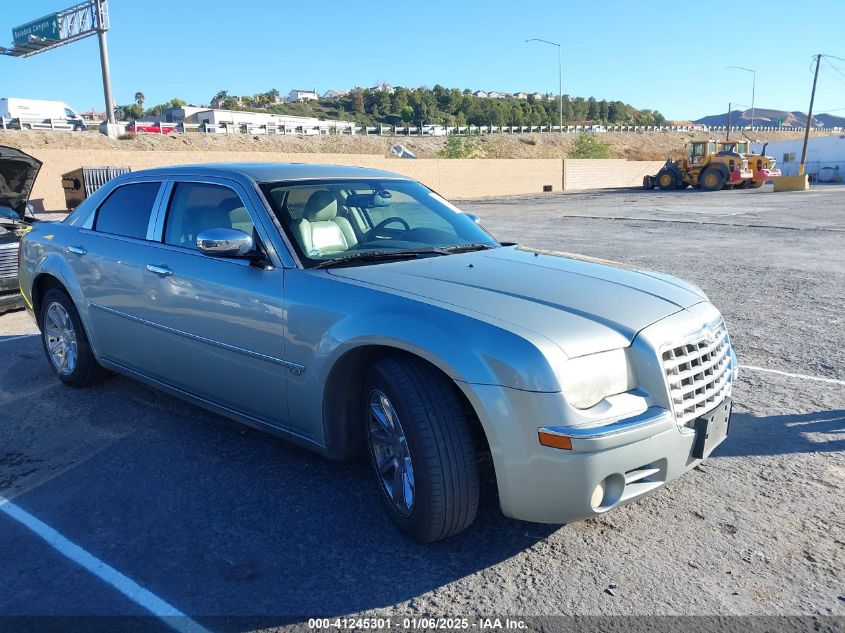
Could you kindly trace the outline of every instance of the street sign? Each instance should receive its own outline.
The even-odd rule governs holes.
[[[12,29],[13,35],[13,40],[15,44],[25,44],[29,42],[30,36],[52,40],[60,40],[59,18],[57,12],[49,15]]]

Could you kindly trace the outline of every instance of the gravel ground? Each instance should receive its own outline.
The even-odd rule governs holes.
[[[423,547],[402,539],[383,516],[363,463],[330,463],[123,378],[115,377],[88,391],[67,390],[51,377],[36,337],[1,341],[33,330],[21,313],[0,316],[0,492],[98,557],[200,621],[238,630],[248,628],[241,620],[212,620],[208,616],[264,616],[264,627],[316,615],[609,615],[672,614],[845,616],[845,499],[845,395],[843,385],[743,369],[734,393],[735,411],[729,439],[701,466],[647,498],[596,519],[560,527],[529,524],[503,518],[489,492],[474,526],[449,541]],[[724,314],[742,364],[842,381],[845,377],[845,187],[819,187],[808,193],[774,194],[768,190],[707,193],[629,191],[564,194],[533,198],[464,201],[462,207],[480,214],[484,224],[500,239],[629,262],[684,277],[700,285]],[[0,571],[0,614],[137,614],[139,608],[0,514],[0,547],[5,554]]]

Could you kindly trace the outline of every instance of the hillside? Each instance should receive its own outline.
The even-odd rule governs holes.
[[[806,126],[807,113],[775,110],[774,109],[756,108],[754,114],[755,125],[767,125],[776,126],[780,125],[801,127]],[[813,116],[814,124],[826,127],[845,127],[845,117],[822,113]],[[693,123],[714,126],[727,126],[728,117],[727,113],[704,116]],[[731,122],[733,126],[750,125],[752,110],[735,110],[731,112]]]
[[[441,157],[446,145],[446,137],[328,136],[273,136],[193,134],[163,136],[151,134],[120,140],[111,139],[96,132],[76,133],[0,130],[0,144],[23,149],[110,150],[133,152],[158,151],[282,152],[293,153],[371,154],[390,156],[391,146],[401,143],[421,158]],[[466,156],[472,158],[565,158],[578,135],[572,134],[540,134],[504,135],[496,134],[462,140]],[[708,139],[707,134],[653,132],[649,133],[605,133],[596,135],[596,139],[608,145],[611,157],[635,160],[661,160],[670,155],[679,157],[689,139]],[[801,137],[799,132],[758,133],[754,135],[756,140],[769,142]]]

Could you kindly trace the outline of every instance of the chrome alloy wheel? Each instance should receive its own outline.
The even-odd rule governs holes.
[[[77,338],[73,323],[66,309],[59,302],[52,302],[46,310],[44,322],[44,336],[51,361],[60,374],[67,375],[73,373],[77,363]]]
[[[393,508],[402,516],[408,516],[412,512],[415,494],[414,472],[405,434],[393,405],[382,391],[375,389],[370,393],[368,405],[368,441],[379,480]]]

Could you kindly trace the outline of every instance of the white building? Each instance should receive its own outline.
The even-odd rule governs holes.
[[[322,96],[323,99],[336,99],[345,96],[349,94],[349,90],[342,90],[330,89],[325,92]]]
[[[811,179],[820,182],[843,182],[845,178],[845,135],[841,134],[837,136],[811,136],[808,143],[808,148],[805,166],[805,172],[811,175]],[[766,155],[771,156],[777,161],[777,165],[781,170],[783,175],[798,175],[803,143],[803,138],[779,142],[769,143],[765,150]],[[751,152],[759,154],[763,148],[763,144],[753,143]]]
[[[492,91],[488,93],[488,97],[492,99],[502,99],[509,95],[496,91]]]
[[[310,90],[299,90],[295,89],[290,91],[287,99],[291,102],[297,102],[313,100],[319,100],[319,96],[316,89]]]
[[[489,96],[487,92],[480,90],[478,90],[474,92],[473,91],[472,95],[479,98],[488,98],[488,95]]]
[[[515,99],[526,100],[528,99],[528,94],[524,92],[517,92],[512,95]]]
[[[256,134],[263,134],[266,130],[263,126],[274,126],[278,129],[284,126],[289,132],[298,132],[301,127],[304,134],[317,134],[321,131],[349,129],[354,126],[354,122],[347,121],[318,119],[313,117],[305,117],[257,112],[214,109],[193,109],[198,110],[182,120],[187,123],[200,124],[206,124],[210,125],[209,131],[218,133],[233,132],[246,132]]]
[[[378,85],[373,87],[369,89],[376,92],[386,92],[391,95],[395,93],[395,90],[389,83],[383,82]]]

